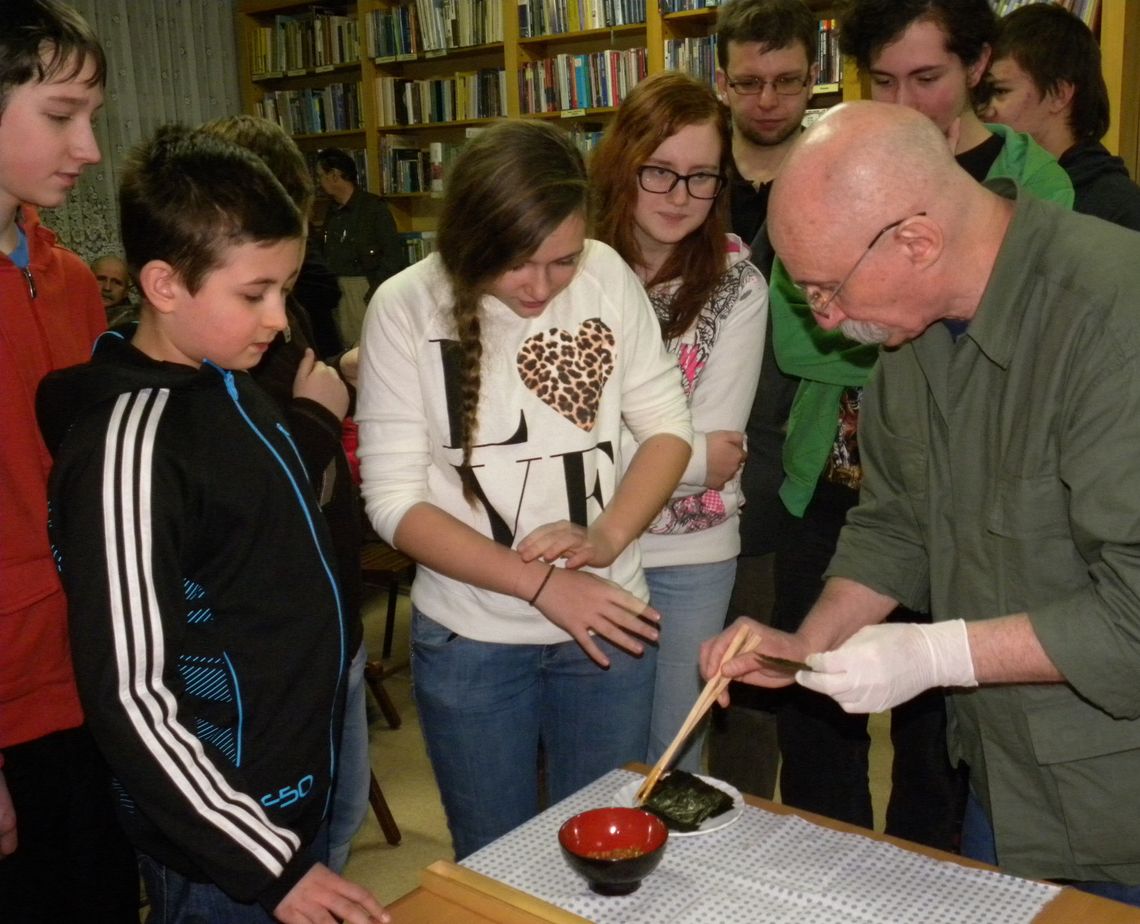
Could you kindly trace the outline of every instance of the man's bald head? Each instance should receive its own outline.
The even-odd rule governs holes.
[[[792,279],[806,290],[822,327],[842,326],[847,336],[897,344],[913,338],[939,317],[958,316],[962,294],[946,283],[947,254],[952,250],[972,248],[975,217],[992,209],[997,198],[960,169],[944,136],[928,118],[908,107],[872,102],[856,102],[835,107],[804,134],[790,153],[773,188],[769,206],[769,230],[773,246]]]
[[[781,238],[806,223],[844,236],[856,228],[878,226],[900,215],[929,208],[932,192],[964,175],[957,166],[946,140],[930,120],[910,108],[867,101],[837,105],[805,133],[789,155],[773,188],[769,209],[772,238],[779,253]]]

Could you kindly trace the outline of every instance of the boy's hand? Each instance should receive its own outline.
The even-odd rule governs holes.
[[[334,369],[326,364],[316,360],[314,352],[311,348],[307,348],[296,372],[292,394],[296,398],[307,398],[323,406],[339,420],[343,420],[349,407],[349,395],[345,383]]]
[[[391,917],[367,890],[343,878],[321,864],[315,864],[290,891],[274,910],[274,916],[284,924],[336,924],[343,921],[347,924],[389,924]]]
[[[16,851],[17,845],[17,819],[14,807],[6,783],[3,771],[0,769],[0,860]]]

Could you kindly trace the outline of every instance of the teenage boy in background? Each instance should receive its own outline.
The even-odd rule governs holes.
[[[751,245],[751,260],[768,280],[774,255],[766,231],[767,203],[773,182],[788,151],[799,136],[817,73],[818,18],[801,0],[733,0],[719,8],[716,29],[718,64],[716,89],[732,115],[732,168],[730,179],[731,230]],[[781,460],[784,427],[798,381],[779,370],[771,348],[771,318],[767,320],[758,388],[746,427],[747,453],[740,483],[745,500],[740,519],[741,547],[729,616],[746,613],[765,622],[771,618],[773,551],[788,516],[777,494],[784,474]],[[773,796],[779,759],[774,711],[784,693],[737,684],[729,709],[715,712],[709,735],[709,771],[743,790],[767,797]]]
[[[1088,25],[1062,7],[1049,4],[1035,4],[1020,8],[1003,18],[989,74],[990,103],[983,111],[986,118],[1026,133],[1056,158],[1073,183],[1075,198],[1073,209],[1140,231],[1140,187],[1130,179],[1123,159],[1110,154],[1100,141],[1110,125],[1109,97],[1102,73],[1100,48]]]
[[[51,532],[70,606],[70,628],[78,685],[92,730],[124,791],[121,819],[137,850],[155,921],[307,922],[331,919],[367,924],[389,918],[370,893],[325,867],[330,792],[337,768],[348,658],[348,620],[337,583],[335,558],[318,502],[280,410],[247,375],[286,323],[285,302],[301,265],[305,236],[302,214],[263,161],[246,149],[207,133],[167,127],[133,152],[120,188],[121,233],[128,264],[144,296],[139,323],[129,342],[119,330],[100,337],[92,361],[48,376],[38,392],[38,414],[45,441],[56,457],[51,479]]]
[[[61,206],[84,168],[101,158],[90,124],[102,105],[106,69],[103,50],[87,23],[71,8],[50,0],[6,0],[0,8],[0,306],[0,563],[0,920],[25,923],[68,921],[138,922],[138,887],[133,855],[115,819],[108,771],[88,733],[76,690],[67,636],[67,606],[47,539],[47,489],[50,459],[35,424],[34,397],[37,384],[48,371],[87,359],[94,340],[106,325],[96,279],[78,257],[56,244],[54,235],[40,224],[34,207]]]

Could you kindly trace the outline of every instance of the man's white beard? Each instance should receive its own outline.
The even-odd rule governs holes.
[[[840,331],[849,339],[862,344],[877,345],[885,343],[890,339],[891,334],[890,329],[872,322],[852,320],[848,319],[840,323]]]

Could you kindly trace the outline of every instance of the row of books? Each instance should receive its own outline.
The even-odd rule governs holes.
[[[377,59],[395,59],[416,56],[422,49],[421,31],[419,26],[417,8],[413,5],[398,5],[389,9],[376,10],[368,13],[365,21],[366,29],[366,51],[368,56]]]
[[[461,148],[463,144],[436,141],[426,144],[407,136],[387,134],[381,137],[381,195],[429,193],[439,196],[443,190],[443,177]]]
[[[1055,4],[1063,7],[1076,15],[1091,28],[1095,25],[1100,6],[1100,0],[1052,0]],[[1003,16],[1020,7],[1025,6],[1032,2],[1041,2],[1041,0],[991,0],[991,4],[999,15]]]
[[[709,8],[714,8],[720,5],[719,0],[660,0],[661,11],[665,14],[691,11]]]
[[[465,142],[456,143],[437,141],[424,143],[410,136],[389,134],[381,137],[381,195],[400,195],[429,193],[434,196],[442,196],[445,179]],[[578,124],[568,133],[585,156],[596,147],[603,134],[601,124]],[[464,134],[468,139],[481,130],[480,126],[468,126]]]
[[[701,81],[715,87],[715,77],[717,65],[717,41],[716,34],[705,36],[686,37],[681,39],[666,39],[664,53],[665,69],[687,73]]]
[[[409,266],[428,256],[436,250],[436,232],[432,231],[405,232],[400,236],[406,262]]]
[[[816,84],[837,84],[842,82],[842,55],[838,48],[837,19],[820,19],[819,24],[817,63],[820,68]]]
[[[569,33],[625,25],[640,24],[646,21],[646,0],[518,0],[520,36],[524,38]]]
[[[413,125],[501,117],[506,115],[506,70],[486,68],[476,71],[458,72],[454,76],[415,80],[398,77],[381,76],[376,79],[376,95],[379,102],[380,127]]]
[[[258,115],[275,122],[290,134],[313,134],[329,132],[358,130],[363,127],[362,102],[359,81],[348,83],[333,83],[321,88],[310,88],[269,92],[257,105]]]
[[[519,74],[520,107],[523,114],[595,108],[617,107],[634,85],[647,76],[648,68],[645,47],[623,50],[609,50],[588,54],[560,54],[552,58],[526,63]]]
[[[281,14],[274,16],[272,22],[253,28],[249,34],[251,69],[254,76],[300,72],[339,65],[357,63],[360,58],[358,21],[356,17],[333,14],[312,9],[296,14]]]
[[[420,39],[423,51],[442,51],[469,46],[503,42],[502,0],[416,0],[417,19],[420,29]]]

